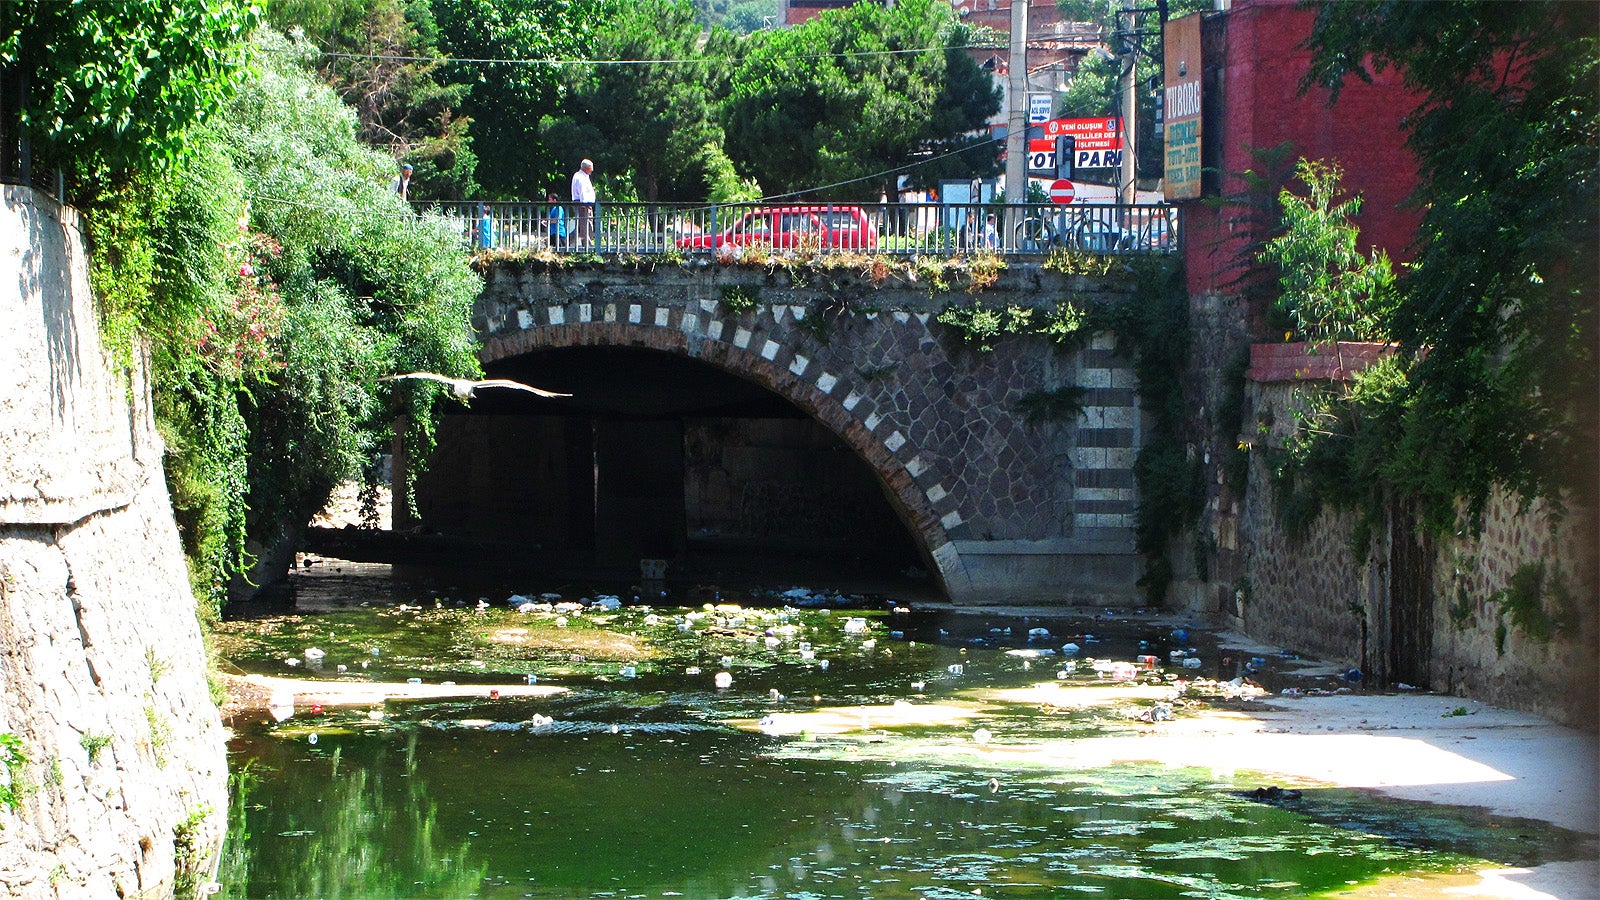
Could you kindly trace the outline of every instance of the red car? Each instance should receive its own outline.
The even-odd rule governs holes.
[[[739,217],[731,227],[719,233],[707,233],[680,238],[675,244],[682,249],[694,249],[758,245],[779,248],[801,248],[811,246],[832,248],[875,249],[879,240],[876,228],[860,206],[837,205],[833,206],[800,206],[752,210]]]

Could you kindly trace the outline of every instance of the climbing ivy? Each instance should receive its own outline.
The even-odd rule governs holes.
[[[1093,314],[1095,329],[1113,333],[1122,352],[1132,359],[1142,409],[1152,418],[1133,470],[1139,495],[1136,517],[1136,547],[1146,558],[1146,569],[1139,582],[1151,603],[1161,602],[1175,574],[1169,557],[1173,538],[1198,524],[1205,498],[1203,465],[1183,441],[1184,403],[1183,378],[1189,363],[1190,339],[1187,296],[1180,266],[1165,260],[1139,260],[1133,267],[1136,289],[1131,296]]]

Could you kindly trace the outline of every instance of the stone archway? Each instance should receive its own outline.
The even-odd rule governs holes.
[[[954,509],[941,513],[936,504],[949,498],[942,483],[908,436],[873,411],[862,414],[861,395],[841,377],[825,370],[787,341],[792,329],[770,328],[760,332],[688,309],[659,307],[646,325],[644,305],[606,304],[596,318],[594,306],[580,303],[575,311],[563,306],[546,306],[538,312],[519,310],[513,325],[489,332],[479,357],[487,367],[544,351],[577,348],[639,348],[693,360],[755,384],[777,395],[833,434],[873,471],[894,511],[934,573],[945,596],[958,596],[969,582],[947,527],[961,518]]]

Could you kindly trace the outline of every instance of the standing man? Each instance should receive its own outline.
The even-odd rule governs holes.
[[[576,224],[576,236],[575,245],[579,248],[592,248],[594,228],[596,195],[590,178],[595,164],[586,158],[581,161],[578,171],[572,177],[571,196],[575,208]]]
[[[406,163],[401,166],[400,174],[391,181],[391,189],[400,196],[401,200],[408,200],[409,183],[412,177],[413,165]]]

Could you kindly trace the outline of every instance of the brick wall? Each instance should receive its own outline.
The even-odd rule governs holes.
[[[1207,19],[1207,68],[1216,70],[1208,85],[1221,87],[1206,106],[1218,112],[1205,120],[1205,143],[1216,148],[1222,171],[1221,196],[1245,200],[1252,188],[1239,174],[1247,170],[1262,172],[1262,163],[1251,151],[1291,142],[1290,167],[1296,157],[1336,160],[1345,171],[1344,188],[1365,198],[1360,218],[1362,250],[1381,246],[1395,259],[1405,259],[1421,215],[1403,204],[1418,183],[1417,163],[1405,146],[1400,122],[1416,105],[1416,97],[1405,90],[1393,68],[1374,76],[1372,83],[1349,79],[1336,104],[1325,89],[1298,90],[1311,54],[1300,46],[1309,34],[1316,11],[1298,7],[1293,0],[1236,0],[1230,12]],[[1258,222],[1242,207],[1185,203],[1185,251],[1190,294],[1236,290],[1241,258],[1258,237]],[[1275,201],[1277,186],[1258,200]]]

